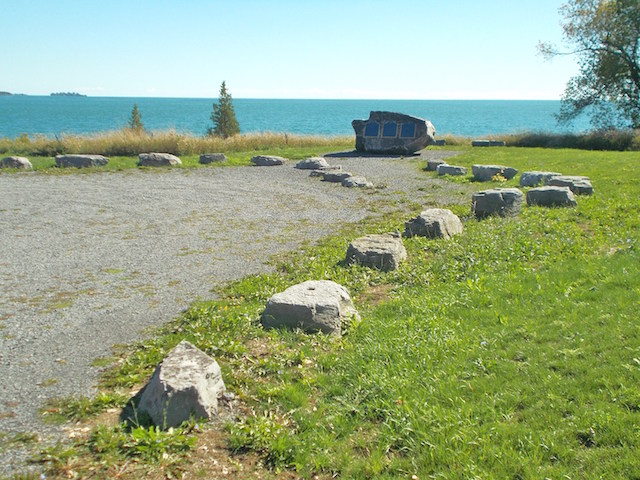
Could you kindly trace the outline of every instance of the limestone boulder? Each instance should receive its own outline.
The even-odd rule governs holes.
[[[460,176],[466,175],[467,171],[466,167],[449,165],[450,164],[445,164],[447,163],[438,165],[436,170],[438,175],[443,176],[443,175]]]
[[[578,205],[572,192],[569,187],[546,186],[542,187],[533,188],[527,192],[526,199],[528,205],[536,205],[550,207],[569,207]]]
[[[583,176],[562,176],[553,177],[549,180],[548,185],[553,186],[569,187],[574,194],[579,195],[593,195],[594,190],[589,177]]]
[[[221,163],[229,161],[225,154],[221,153],[208,153],[206,154],[201,154],[199,158],[199,163],[202,164]]]
[[[32,165],[30,161],[26,157],[12,156],[8,156],[0,160],[0,168],[30,169],[32,169]]]
[[[472,171],[474,178],[478,181],[491,181],[495,175],[500,175],[508,180],[512,179],[518,172],[518,170],[514,168],[498,165],[482,165],[476,164],[472,166]]]
[[[290,287],[282,292],[276,294],[269,299],[261,316],[261,322],[264,328],[285,328],[294,329],[299,328],[308,333],[321,332],[334,335],[341,335],[359,315],[354,306],[349,293],[346,288],[334,282],[326,280],[311,280]]]
[[[252,163],[257,166],[274,166],[283,165],[286,159],[282,157],[277,156],[263,155],[258,155],[251,158]]]
[[[169,166],[174,166],[182,164],[181,160],[177,156],[167,153],[140,153],[139,156],[138,166],[158,167]]]
[[[518,188],[497,188],[488,190],[477,192],[472,195],[472,212],[478,218],[484,218],[494,214],[503,217],[513,217],[518,215],[524,202],[524,195]]]
[[[407,253],[399,233],[377,234],[364,236],[352,241],[348,247],[346,255],[346,262],[351,264],[355,263],[384,271],[388,271],[397,269],[400,263],[404,261],[407,257]]]
[[[431,208],[423,211],[416,217],[405,223],[405,230],[404,235],[408,237],[417,236],[422,236],[430,238],[442,238],[447,239],[455,235],[462,233],[463,229],[462,223],[459,217],[450,210],[437,208]]]
[[[437,171],[438,166],[441,165],[448,163],[445,160],[441,159],[431,159],[427,161],[427,164],[426,171]]]
[[[296,163],[295,168],[299,169],[308,170],[326,170],[330,168],[330,164],[322,157],[309,157],[311,158],[304,159]]]
[[[375,186],[364,177],[360,176],[352,176],[344,179],[341,181],[342,186],[350,188],[371,188]]]
[[[561,176],[561,173],[544,171],[528,171],[521,174],[519,183],[520,187],[533,187],[541,185],[545,185],[549,182],[552,177]]]
[[[85,168],[103,166],[108,164],[109,160],[107,157],[101,155],[83,154],[71,154],[67,155],[56,155],[55,160],[56,166],[60,168]]]
[[[326,182],[335,183],[342,183],[346,179],[353,176],[350,172],[339,170],[331,171],[323,172],[322,176],[322,180]]]
[[[138,410],[147,412],[155,424],[163,428],[175,427],[191,417],[210,419],[218,413],[218,400],[226,391],[220,368],[216,361],[187,341],[182,341],[172,350],[156,368],[151,379],[141,394]]]

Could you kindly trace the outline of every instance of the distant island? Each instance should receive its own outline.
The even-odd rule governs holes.
[[[12,93],[4,91],[0,91],[0,96],[11,96],[12,94]]]
[[[87,95],[85,95],[75,92],[57,92],[55,93],[51,93],[50,96],[62,96],[81,97],[87,97]]]

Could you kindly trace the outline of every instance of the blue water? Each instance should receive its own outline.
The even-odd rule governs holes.
[[[434,124],[438,135],[449,134],[474,137],[496,134],[525,132],[576,132],[589,130],[588,118],[580,119],[569,127],[559,126],[553,116],[559,109],[560,101],[430,100],[331,100],[233,99],[234,107],[242,132],[284,132],[298,134],[337,135],[352,135],[351,120],[356,119],[367,119],[371,110],[395,111],[428,119]],[[147,130],[162,130],[173,129],[179,132],[203,135],[211,124],[210,116],[215,99],[169,98],[14,96],[0,96],[0,137],[14,138],[24,133],[31,135],[42,134],[49,136],[64,134],[83,134],[116,130],[125,127],[136,102]]]

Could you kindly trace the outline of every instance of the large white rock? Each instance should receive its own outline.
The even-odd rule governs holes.
[[[149,166],[153,167],[164,166],[173,166],[182,164],[181,160],[176,156],[172,154],[166,153],[157,153],[154,152],[150,153],[143,153],[139,154],[138,166]]]
[[[32,165],[30,161],[25,157],[13,156],[9,156],[1,159],[0,162],[0,168],[5,168],[28,169],[32,169]]]
[[[407,253],[402,241],[400,234],[390,234],[376,234],[364,236],[352,241],[348,247],[346,257],[347,263],[355,263],[385,271],[389,271],[398,268],[399,264],[406,259]]]
[[[498,215],[504,217],[512,217],[518,215],[524,202],[524,195],[518,188],[497,188],[488,190],[477,192],[472,195],[472,211],[477,218],[484,218],[491,215]]]
[[[432,208],[422,212],[416,217],[405,223],[405,230],[404,235],[408,237],[415,236],[422,236],[432,238],[443,238],[447,239],[454,235],[462,233],[463,229],[462,223],[459,217],[450,210],[437,208]]]
[[[282,327],[294,329],[299,328],[307,332],[321,332],[330,334],[339,335],[359,316],[353,305],[350,295],[346,288],[334,282],[326,280],[311,280],[290,287],[284,291],[276,294],[269,299],[260,320],[264,328],[278,328]]]
[[[147,412],[155,424],[163,428],[174,427],[191,417],[208,419],[216,415],[218,411],[218,399],[226,390],[223,381],[220,368],[216,361],[187,341],[182,341],[174,348],[156,368],[152,377],[143,392],[138,406],[138,410]]]

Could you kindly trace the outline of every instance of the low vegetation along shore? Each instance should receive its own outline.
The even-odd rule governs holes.
[[[150,132],[123,129],[117,131],[88,135],[63,135],[55,137],[23,135],[14,139],[0,138],[0,155],[9,154],[42,157],[53,157],[58,154],[87,153],[118,157],[136,156],[140,153],[151,152],[162,152],[182,156],[194,156],[205,153],[222,152],[229,154],[252,151],[278,150],[300,148],[353,149],[353,136],[333,136],[294,135],[283,133],[263,133],[236,135],[228,138],[217,136],[198,136],[183,134],[173,131]],[[640,150],[640,131],[629,130],[598,131],[581,135],[565,134],[525,133],[490,137],[491,139],[504,141],[507,146],[555,148],[570,148],[590,150],[633,151]],[[445,140],[447,146],[469,146],[472,139],[451,135],[446,135],[438,138]],[[35,160],[34,166],[53,166],[47,163],[45,158]]]
[[[640,304],[640,217],[636,206],[640,193],[638,153],[529,148],[467,148],[454,160],[457,165],[500,164],[526,170],[546,170],[591,177],[596,194],[580,197],[575,208],[528,207],[515,219],[491,218],[481,221],[470,218],[470,192],[497,186],[517,186],[517,179],[480,185],[469,177],[449,177],[469,189],[469,203],[444,206],[464,219],[464,233],[445,242],[417,237],[404,239],[409,260],[396,271],[385,273],[343,263],[349,241],[364,234],[403,230],[405,221],[426,206],[404,204],[394,213],[354,225],[312,247],[278,260],[276,272],[246,278],[220,289],[218,300],[198,303],[148,341],[128,347],[103,363],[112,365],[103,376],[100,395],[90,399],[64,399],[43,409],[45,417],[70,422],[78,436],[71,444],[42,448],[37,458],[49,478],[137,478],[145,473],[151,477],[217,478],[226,474],[236,478],[640,478],[640,332],[637,315]],[[159,360],[182,339],[188,340],[218,360],[227,386],[239,405],[234,417],[217,424],[190,422],[166,432],[144,424],[124,425],[117,422],[117,411],[129,403],[132,392],[145,383]],[[342,339],[284,331],[264,331],[257,322],[268,297],[308,279],[330,279],[349,289],[362,318]],[[288,144],[262,147],[256,139],[257,149],[284,155],[300,151]],[[204,145],[205,150],[230,152],[225,143]],[[417,168],[416,175],[436,175]]]

